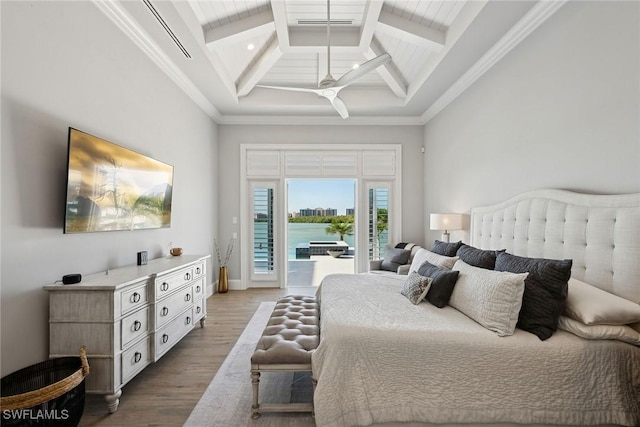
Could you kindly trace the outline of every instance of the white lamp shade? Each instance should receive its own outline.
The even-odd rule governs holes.
[[[444,213],[440,214],[430,214],[430,230],[459,230],[464,229],[465,223],[465,219],[466,215],[462,214],[452,213]]]

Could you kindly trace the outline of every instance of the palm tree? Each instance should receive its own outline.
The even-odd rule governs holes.
[[[330,226],[326,227],[325,230],[327,234],[337,234],[341,237],[339,240],[343,241],[345,235],[354,235],[353,223],[337,222],[332,222]]]

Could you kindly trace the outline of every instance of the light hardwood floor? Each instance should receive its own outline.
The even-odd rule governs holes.
[[[123,388],[119,409],[115,414],[109,414],[106,403],[101,395],[87,395],[85,410],[80,426],[118,427],[153,426],[182,426],[218,370],[260,303],[264,301],[274,301],[280,296],[293,293],[291,289],[251,289],[246,291],[230,291],[224,294],[215,294],[207,300],[208,317],[204,328],[196,327],[188,335],[157,362],[147,367]]]

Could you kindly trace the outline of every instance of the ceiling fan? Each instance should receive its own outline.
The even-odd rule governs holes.
[[[256,85],[258,87],[272,89],[313,93],[321,97],[328,99],[332,105],[344,120],[349,117],[348,111],[343,101],[339,98],[338,94],[341,90],[375,69],[391,61],[391,56],[387,53],[381,55],[363,63],[346,73],[337,80],[331,75],[330,68],[330,51],[331,47],[330,40],[330,0],[327,0],[327,74],[324,79],[320,82],[317,89],[309,88],[278,86]]]

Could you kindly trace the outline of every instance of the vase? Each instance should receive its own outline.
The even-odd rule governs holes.
[[[226,293],[228,290],[228,286],[227,267],[225,266],[221,267],[220,267],[219,271],[218,292],[219,293]]]

